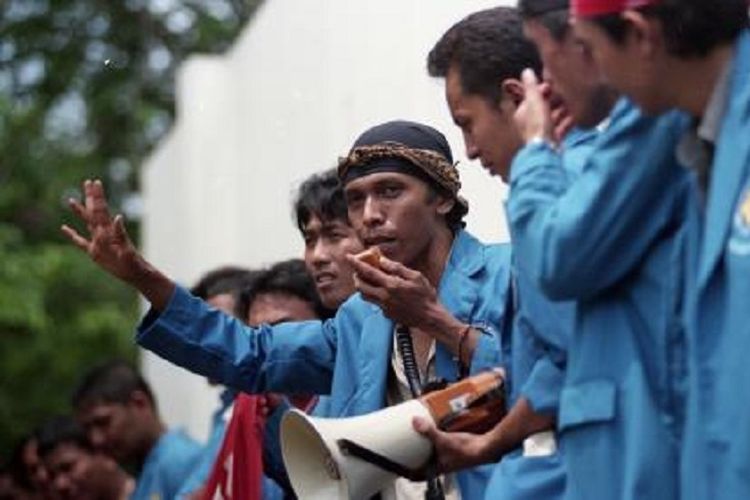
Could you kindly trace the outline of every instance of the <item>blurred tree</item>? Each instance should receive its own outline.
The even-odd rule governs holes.
[[[68,411],[68,395],[80,372],[100,359],[113,356],[136,357],[131,335],[138,309],[137,297],[131,291],[102,275],[58,234],[61,222],[71,220],[64,200],[78,194],[78,183],[85,177],[104,178],[114,206],[128,216],[131,231],[136,235],[139,208],[137,167],[169,128],[174,116],[173,76],[178,63],[192,52],[222,52],[230,45],[261,0],[5,0],[0,3],[0,459],[14,441],[51,413]]]

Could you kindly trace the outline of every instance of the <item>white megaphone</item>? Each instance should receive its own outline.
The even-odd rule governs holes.
[[[452,431],[483,432],[494,426],[505,414],[503,378],[503,370],[493,370],[471,377],[440,390],[428,393],[419,398],[366,415],[339,419],[313,418],[298,410],[289,411],[282,420],[281,429],[282,456],[292,485],[298,497],[305,500],[367,499],[388,487],[399,476],[409,477],[426,466],[432,454],[432,443],[413,429],[412,420],[417,416],[432,420],[442,429]]]

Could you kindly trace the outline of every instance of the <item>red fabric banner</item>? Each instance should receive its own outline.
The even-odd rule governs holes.
[[[235,401],[232,415],[219,453],[208,480],[203,496],[203,500],[262,500],[263,473],[262,452],[265,419],[262,413],[262,397],[240,394]]]

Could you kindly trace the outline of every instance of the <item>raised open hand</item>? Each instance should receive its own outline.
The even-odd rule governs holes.
[[[127,282],[131,282],[137,270],[137,261],[139,257],[137,250],[131,241],[124,226],[123,215],[118,215],[113,218],[110,214],[102,183],[98,180],[87,180],[83,182],[84,203],[74,199],[69,200],[70,208],[79,219],[86,225],[88,232],[88,239],[73,228],[67,225],[62,226],[62,231],[78,248],[87,253],[92,260],[109,273]]]

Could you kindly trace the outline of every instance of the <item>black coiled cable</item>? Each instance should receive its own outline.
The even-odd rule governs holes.
[[[414,398],[419,398],[422,394],[422,385],[414,348],[412,337],[407,327],[401,325],[397,325],[396,330],[396,344],[402,359],[404,371],[411,393]],[[427,467],[427,488],[425,494],[425,500],[444,500],[445,497],[441,483],[437,476],[435,464],[432,460]]]

